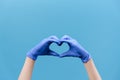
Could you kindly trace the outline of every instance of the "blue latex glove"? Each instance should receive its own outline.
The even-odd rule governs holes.
[[[70,48],[69,49],[68,51],[60,55],[62,57],[76,57],[81,58],[82,62],[85,63],[89,61],[91,57],[89,53],[78,43],[75,39],[73,39],[70,37],[66,35],[62,37],[61,40],[62,43],[61,44],[65,42],[66,43],[68,44]]]
[[[36,46],[30,50],[27,54],[27,57],[32,58],[30,59],[36,60],[39,55],[49,55],[54,56],[58,56],[60,55],[55,52],[49,49],[50,44],[54,43],[59,44],[59,39],[55,36],[50,36],[50,37],[43,40]]]

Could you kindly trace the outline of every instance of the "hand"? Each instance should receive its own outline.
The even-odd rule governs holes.
[[[45,39],[42,41],[36,46],[30,50],[27,54],[28,57],[34,60],[36,60],[39,55],[47,55],[58,56],[60,55],[55,52],[49,49],[50,44],[54,43],[59,44],[59,39],[55,36],[50,36],[50,37]]]
[[[89,53],[78,43],[75,39],[73,39],[70,37],[66,35],[62,37],[61,40],[61,44],[65,42],[70,46],[68,47],[70,47],[68,51],[60,55],[62,57],[76,57],[81,58],[82,62],[85,63],[89,61],[91,57]]]

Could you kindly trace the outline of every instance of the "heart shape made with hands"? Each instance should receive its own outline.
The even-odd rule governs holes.
[[[68,51],[69,49],[69,45],[67,43],[63,43],[60,45],[56,43],[53,43],[49,46],[50,50],[54,51],[60,55],[63,54],[63,53]]]

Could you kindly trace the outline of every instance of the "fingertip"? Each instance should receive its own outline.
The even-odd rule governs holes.
[[[63,38],[70,37],[69,35],[64,35]]]
[[[60,43],[60,40],[57,38],[59,37],[57,37],[53,35],[49,37],[49,40],[58,44]]]
[[[60,55],[60,58],[63,58],[65,56]]]
[[[71,36],[65,35],[60,39],[65,40],[70,40],[72,38],[70,37]]]
[[[60,57],[60,55],[58,54],[51,54],[54,56]]]
[[[53,35],[48,38],[52,39],[59,39],[54,35]]]
[[[65,53],[61,54],[60,53],[60,58],[66,57],[68,55]]]

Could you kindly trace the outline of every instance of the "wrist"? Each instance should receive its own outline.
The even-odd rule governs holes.
[[[92,57],[88,54],[83,57],[81,59],[83,63],[87,63],[91,58]]]
[[[27,53],[27,57],[28,57],[35,61],[37,59],[37,55],[35,55],[31,53]]]

